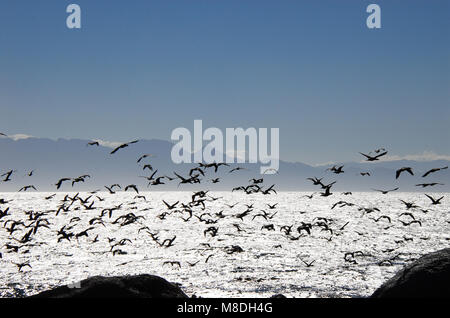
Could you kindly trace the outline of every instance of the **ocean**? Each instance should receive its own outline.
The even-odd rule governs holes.
[[[450,201],[446,196],[440,205],[433,206],[425,194],[396,192],[385,195],[379,193],[358,192],[348,195],[336,192],[327,198],[315,193],[311,200],[302,192],[281,192],[269,195],[255,194],[247,195],[240,192],[209,192],[203,197],[205,206],[200,205],[192,207],[192,218],[180,205],[192,201],[192,192],[152,192],[140,193],[143,197],[135,198],[136,193],[127,192],[109,193],[81,193],[77,196],[84,200],[91,195],[86,206],[94,202],[88,210],[76,199],[67,212],[62,211],[56,216],[56,211],[67,193],[59,193],[48,199],[53,193],[30,192],[26,193],[0,193],[0,197],[8,202],[0,205],[2,212],[9,207],[8,213],[0,219],[1,264],[0,279],[0,297],[19,297],[32,295],[59,285],[73,283],[94,275],[111,276],[133,274],[154,274],[178,284],[189,296],[208,297],[269,297],[275,294],[283,294],[288,297],[369,297],[377,288],[405,265],[427,253],[448,247],[450,242]],[[19,242],[30,229],[37,211],[45,214],[37,217],[43,226],[25,242]],[[116,208],[110,218],[107,211],[101,216],[103,209]],[[169,211],[163,200],[172,205],[178,201],[176,207]],[[416,207],[408,209],[402,201],[415,203]],[[18,221],[15,232],[9,232],[14,221]],[[58,232],[67,234],[69,238],[58,241],[62,236]],[[87,229],[88,236],[75,236]],[[19,270],[18,264],[30,263]],[[434,198],[447,194],[433,193]],[[338,201],[346,201],[333,207]]]

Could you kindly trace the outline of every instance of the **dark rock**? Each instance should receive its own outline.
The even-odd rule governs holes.
[[[288,298],[282,294],[277,294],[270,297],[271,298],[277,299]]]
[[[187,295],[178,287],[174,284],[170,283],[164,279],[153,275],[138,275],[136,276],[130,276],[108,277],[97,276],[86,279],[76,284],[63,286],[52,289],[30,297],[31,298],[187,298]]]
[[[428,254],[408,265],[385,283],[378,289],[374,293],[371,297],[374,298],[446,298],[450,297],[450,248]]]

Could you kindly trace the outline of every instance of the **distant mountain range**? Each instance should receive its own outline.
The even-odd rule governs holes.
[[[210,168],[201,186],[183,185],[179,187],[175,180],[165,185],[147,188],[146,179],[138,177],[151,175],[149,170],[142,171],[143,163],[149,163],[158,170],[157,175],[168,175],[173,177],[173,171],[185,176],[195,164],[173,165],[170,155],[173,143],[161,140],[143,140],[112,155],[110,146],[87,146],[88,140],[62,139],[55,140],[31,137],[22,139],[0,138],[0,175],[10,170],[15,170],[11,182],[0,182],[0,191],[18,191],[22,186],[35,185],[39,191],[56,191],[55,183],[62,177],[76,178],[81,175],[89,174],[93,178],[87,179],[85,183],[77,183],[73,189],[70,183],[65,183],[60,191],[89,191],[97,189],[104,189],[103,186],[118,183],[122,185],[137,184],[141,190],[193,190],[201,187],[213,190],[230,190],[236,186],[248,184],[248,179],[264,177],[264,185],[276,184],[276,189],[288,191],[316,191],[320,190],[305,178],[312,177],[324,177],[324,182],[337,181],[333,191],[371,191],[371,189],[391,189],[400,186],[400,191],[425,191],[420,187],[415,184],[436,182],[445,184],[426,188],[425,192],[450,192],[450,169],[440,171],[425,178],[420,177],[423,173],[431,168],[449,166],[450,161],[442,160],[424,162],[404,160],[393,161],[363,162],[359,163],[353,162],[343,163],[345,173],[337,175],[325,170],[330,166],[312,166],[305,164],[280,161],[279,174],[260,176],[259,171],[260,164],[238,164],[248,169],[232,173],[228,173],[231,168],[221,166],[217,175]],[[415,176],[404,173],[396,180],[394,171],[404,166],[413,168]],[[136,160],[143,154],[152,154],[153,156],[146,158],[139,165]],[[217,177],[222,178],[220,183],[212,184],[210,180]],[[361,176],[359,172],[369,172],[372,176]],[[32,177],[26,175],[32,170],[34,170]]]

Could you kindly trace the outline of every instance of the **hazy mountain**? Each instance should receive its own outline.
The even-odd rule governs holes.
[[[142,189],[146,189],[146,180],[138,177],[151,174],[149,170],[142,171],[143,163],[149,163],[158,171],[157,175],[173,175],[173,171],[186,176],[194,164],[173,165],[170,155],[173,143],[161,140],[143,140],[125,149],[121,149],[115,155],[110,155],[112,148],[103,146],[87,146],[88,140],[77,140],[33,138],[14,140],[7,138],[0,138],[0,170],[2,174],[11,169],[15,170],[11,182],[0,182],[0,191],[16,191],[26,185],[33,184],[41,191],[55,191],[55,182],[63,177],[73,178],[86,174],[93,176],[83,184],[78,182],[73,189],[68,182],[62,187],[63,191],[78,191],[102,189],[104,185],[119,183],[123,185],[136,184]],[[265,185],[277,184],[277,190],[313,191],[320,190],[305,179],[313,176],[324,177],[324,182],[338,181],[334,189],[338,191],[369,191],[373,188],[388,189],[399,186],[402,191],[417,191],[422,189],[413,185],[420,183],[439,182],[446,185],[424,189],[428,192],[450,192],[450,168],[421,179],[422,174],[430,168],[448,166],[450,162],[445,160],[425,162],[399,160],[401,161],[383,161],[372,163],[344,163],[344,174],[336,175],[325,169],[329,166],[315,167],[301,163],[292,163],[281,161],[279,175],[264,176]],[[216,176],[210,169],[205,178],[208,188],[212,190],[230,190],[235,186],[248,184],[248,179],[262,177],[259,173],[259,165],[244,164],[247,169],[230,174],[228,167],[222,167]],[[149,190],[191,190],[199,187],[185,186],[177,187],[178,182],[172,181],[167,185],[149,188]],[[414,169],[415,177],[405,173],[396,181],[395,170],[408,165]],[[153,154],[153,156],[145,159],[138,166],[137,159],[143,154]],[[209,180],[220,176],[221,182],[213,185]],[[363,171],[371,172],[371,176],[360,176]],[[32,177],[26,176],[31,170],[35,170]]]

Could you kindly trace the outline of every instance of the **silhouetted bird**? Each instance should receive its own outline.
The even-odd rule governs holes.
[[[381,192],[383,194],[388,194],[390,192],[397,191],[399,188],[398,187],[390,190],[385,190],[371,189],[378,192]]]
[[[431,169],[428,171],[423,175],[422,176],[422,177],[426,177],[430,174],[438,171],[448,169],[448,166],[441,168],[435,168]]]
[[[443,196],[438,199],[436,199],[431,196],[427,194],[424,195],[426,196],[432,201],[432,205],[438,205],[442,203],[440,201],[445,197]]]
[[[378,154],[375,156],[373,156],[366,154],[360,152],[360,154],[366,157],[367,159],[367,161],[378,161],[380,157],[381,157],[387,154],[388,152],[386,151],[384,152],[380,153],[382,154]]]
[[[407,172],[411,175],[415,175],[414,174],[411,167],[403,167],[401,168],[396,171],[396,179],[398,179],[401,174],[401,173],[406,171]]]
[[[113,154],[117,152],[118,150],[128,147],[129,145],[137,143],[140,140],[134,140],[136,141],[132,141],[121,145],[115,148],[110,154]]]

